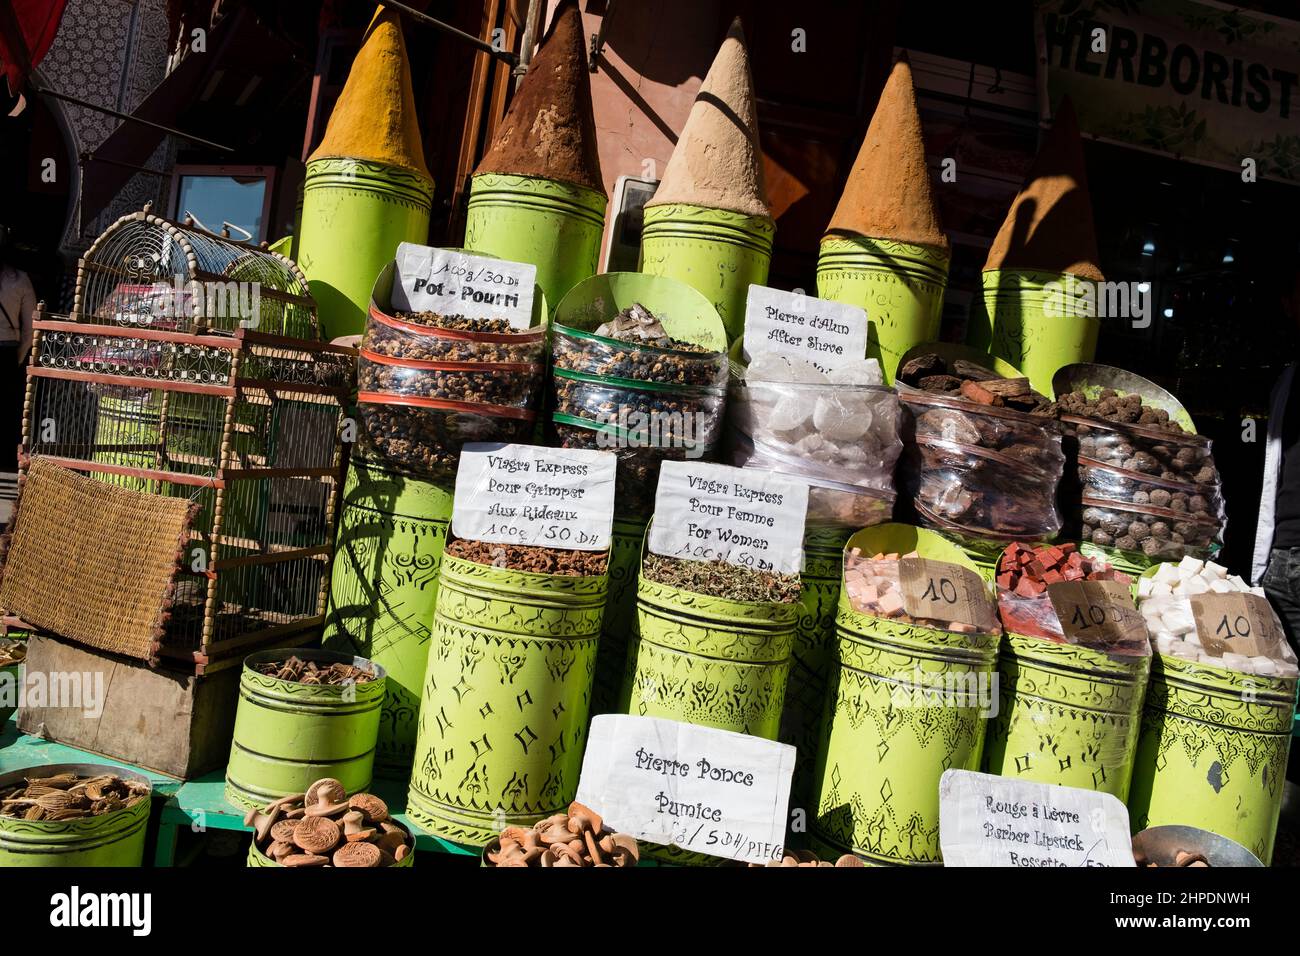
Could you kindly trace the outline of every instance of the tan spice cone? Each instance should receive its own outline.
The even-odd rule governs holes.
[[[327,158],[351,158],[376,162],[411,171],[428,179],[432,178],[425,164],[409,65],[399,15],[379,5],[368,27],[343,89],[332,111],[323,140],[309,158],[309,162]]]
[[[576,0],[567,0],[561,6],[504,118],[496,131],[490,148],[474,172],[528,176],[565,182],[605,193],[605,188],[600,165],[582,23]]]
[[[828,237],[867,237],[899,241],[946,251],[950,249],[934,201],[910,66],[905,56],[895,64],[879,99],[866,134],[826,233]]]
[[[647,206],[675,203],[728,210],[751,216],[770,216],[764,181],[752,76],[740,18],[735,19],[702,84],[653,200]]]
[[[1061,102],[1051,129],[1031,168],[1025,184],[1015,198],[988,254],[983,271],[1016,269],[1069,274],[1096,281],[1102,280],[1081,139],[1073,106],[1068,97]]]

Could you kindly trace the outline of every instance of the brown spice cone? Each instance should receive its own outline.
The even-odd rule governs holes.
[[[827,237],[861,236],[898,241],[948,251],[950,242],[943,230],[934,201],[910,66],[905,56],[895,64],[886,83],[828,229]]]
[[[550,31],[539,48],[507,112],[496,131],[490,148],[474,172],[528,176],[557,180],[604,193],[605,188],[599,160],[582,23],[576,0],[566,0],[556,13]]]
[[[667,165],[656,194],[647,206],[678,203],[728,210],[752,216],[770,216],[764,180],[752,76],[740,18],[735,19],[700,88],[679,139]]]
[[[983,271],[1014,269],[1071,274],[1090,280],[1102,280],[1081,140],[1072,103],[1067,96],[1060,104],[1053,125],[1032,166],[1025,184],[1014,200],[988,254]]]

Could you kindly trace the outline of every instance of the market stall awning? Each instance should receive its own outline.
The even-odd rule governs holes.
[[[30,72],[40,63],[53,41],[60,24],[66,0],[0,0],[0,60],[11,96],[17,96]]]

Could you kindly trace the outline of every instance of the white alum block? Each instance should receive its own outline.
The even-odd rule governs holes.
[[[1173,585],[1180,579],[1179,566],[1171,563],[1163,563],[1158,566],[1153,578],[1157,582],[1168,585]]]
[[[1211,561],[1206,561],[1202,573],[1207,574],[1215,578],[1222,579],[1227,576],[1227,568]]]
[[[1190,556],[1186,556],[1178,563],[1177,567],[1182,576],[1189,576],[1199,574],[1206,564],[1203,560],[1194,558]]]

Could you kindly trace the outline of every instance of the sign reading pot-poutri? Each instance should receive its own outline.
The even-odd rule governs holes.
[[[795,755],[795,747],[743,734],[657,718],[605,714],[592,719],[576,800],[599,812],[610,827],[643,840],[728,859],[758,863],[781,859]]]
[[[428,311],[445,315],[460,315],[473,319],[507,319],[512,328],[528,328],[532,320],[536,272],[535,265],[473,255],[403,242],[398,247],[396,258],[397,275],[393,284],[391,299],[394,309],[409,311]]]
[[[745,315],[744,356],[747,362],[760,353],[768,352],[808,361],[824,373],[865,358],[868,342],[868,317],[864,309],[853,305],[775,289],[755,284],[749,286]]]
[[[808,485],[767,472],[692,461],[664,461],[661,468],[648,544],[650,552],[667,557],[704,561],[720,561],[757,570],[791,574],[801,571],[803,538],[808,495]]]
[[[547,448],[523,444],[471,443],[463,446],[456,481],[451,529],[456,537],[493,543],[597,551],[609,548],[613,517],[616,457],[611,451]]]
[[[1112,794],[1014,779],[963,770],[947,770],[940,779],[940,843],[944,866],[993,867],[1135,867],[1127,807]]]

